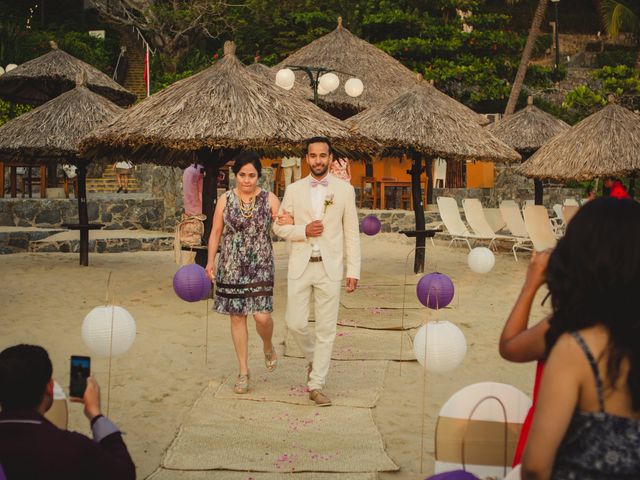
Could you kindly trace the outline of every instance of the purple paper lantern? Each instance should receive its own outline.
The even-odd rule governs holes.
[[[361,231],[367,235],[371,236],[375,235],[380,232],[381,228],[381,223],[379,219],[374,215],[367,215],[362,219],[360,227]]]
[[[481,480],[476,476],[463,470],[454,470],[456,471],[443,472],[426,478],[425,480]]]
[[[425,306],[432,309],[438,309],[445,308],[452,300],[454,296],[454,286],[451,280],[447,275],[435,272],[423,276],[418,282],[416,290],[419,301]]]
[[[207,276],[203,267],[196,264],[182,266],[175,274],[173,280],[173,287],[176,294],[183,300],[190,302],[194,302],[199,301],[207,297],[211,288],[211,282]]]

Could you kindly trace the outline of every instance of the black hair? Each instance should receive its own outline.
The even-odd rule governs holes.
[[[309,139],[305,141],[304,149],[303,154],[307,155],[309,150],[309,146],[314,143],[324,143],[328,146],[329,154],[332,154],[333,152],[332,144],[328,138],[320,136],[316,136]]]
[[[0,404],[3,410],[34,409],[40,404],[43,398],[46,386],[52,377],[52,364],[46,350],[39,346],[21,344],[7,348],[0,353]]]
[[[589,202],[579,210],[568,225],[565,236],[560,240],[550,257],[546,274],[553,310],[549,330],[546,335],[547,351],[551,349],[561,334],[582,329],[599,324],[607,328],[609,334],[607,372],[608,384],[614,387],[620,375],[622,361],[628,359],[630,366],[627,379],[627,384],[632,397],[632,409],[640,412],[640,317],[638,313],[637,300],[640,290],[640,205],[633,200],[609,198],[600,198]]]
[[[253,165],[257,172],[259,177],[261,177],[262,168],[259,155],[255,152],[251,151],[243,151],[236,157],[232,168],[233,173],[237,175],[241,168],[248,164]]]

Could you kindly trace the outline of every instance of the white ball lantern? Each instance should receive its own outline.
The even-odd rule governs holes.
[[[331,92],[326,90],[319,84],[317,89],[317,93],[320,95],[326,95]]]
[[[293,71],[289,68],[285,68],[278,71],[276,75],[276,85],[286,90],[290,90],[293,88],[295,81],[295,75]]]
[[[4,68],[0,66],[0,75],[3,75],[5,73],[5,69]]]
[[[475,247],[468,255],[468,264],[471,270],[476,273],[485,274],[492,270],[495,264],[495,257],[493,253],[489,248],[483,247]]]
[[[125,353],[132,345],[135,339],[136,333],[136,325],[135,321],[129,312],[122,307],[114,305],[97,306],[85,317],[82,327],[82,337],[85,344],[93,354],[107,357],[111,356],[116,357]]]
[[[13,64],[8,64],[5,69],[5,72],[9,72],[17,68],[17,65],[12,63]]]
[[[413,342],[414,353],[419,363],[429,371],[438,373],[442,373],[450,371],[454,369],[463,361],[467,349],[465,336],[461,330],[455,325],[448,321],[433,321],[426,324],[419,328]]]
[[[326,73],[319,78],[319,88],[321,88],[329,93],[334,91],[339,87],[340,81],[337,75],[333,73]]]
[[[356,78],[351,78],[346,81],[345,86],[345,90],[348,95],[354,98],[360,96],[363,92],[364,87],[363,83],[360,79]]]

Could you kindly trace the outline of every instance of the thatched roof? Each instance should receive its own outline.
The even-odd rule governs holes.
[[[378,48],[359,38],[343,27],[339,18],[337,28],[328,34],[315,40],[292,54],[273,68],[277,71],[282,68],[295,65],[333,69],[340,79],[340,86],[333,92],[320,97],[322,102],[339,110],[350,110],[354,113],[390,100],[415,85],[414,73],[392,57]],[[354,76],[358,78],[364,83],[364,92],[358,97],[354,98],[347,95],[344,90],[344,82]],[[303,72],[296,72],[296,87],[309,84],[308,76]]]
[[[276,70],[258,62],[254,62],[253,64],[247,66],[246,69],[253,74],[275,85],[275,81],[277,72]],[[296,83],[296,88],[291,89],[290,92],[301,97],[309,100],[313,100],[313,92],[308,82],[301,85]]]
[[[640,116],[618,105],[610,104],[549,141],[525,162],[516,169],[517,172],[529,177],[562,180],[576,179],[580,181],[609,175],[618,176],[625,176],[632,172],[640,171]]]
[[[225,56],[215,64],[199,73],[175,83],[128,110],[114,122],[93,132],[83,143],[83,151],[92,158],[106,155],[129,154],[134,161],[147,161],[159,164],[180,165],[191,160],[193,152],[200,150],[251,149],[266,153],[299,152],[304,140],[313,136],[322,135],[331,138],[338,149],[371,148],[372,141],[351,134],[343,123],[309,102],[289,93],[249,72],[235,56],[235,45],[228,41],[225,45]]]
[[[509,115],[486,127],[486,130],[490,132],[496,137],[523,155],[530,155],[556,135],[570,129],[569,125],[563,121],[541,110],[533,105],[529,96],[528,106],[512,115]]]
[[[53,43],[54,48],[48,53],[24,63],[13,70],[0,76],[0,98],[18,103],[40,105],[75,87],[78,76],[86,77],[89,89],[109,99],[120,106],[127,106],[135,102],[136,96],[121,86],[99,70],[61,50],[57,49]]]
[[[124,111],[112,102],[82,86],[78,87],[61,95],[50,101],[0,126],[0,161],[15,161],[39,163],[49,161],[67,160],[75,157],[81,139],[98,126],[114,119]]]
[[[357,132],[374,139],[391,151],[400,151],[415,150],[427,155],[453,160],[485,160],[506,162],[520,160],[520,155],[477,124],[469,116],[451,105],[454,100],[439,92],[425,81],[390,102],[369,109],[345,121]]]

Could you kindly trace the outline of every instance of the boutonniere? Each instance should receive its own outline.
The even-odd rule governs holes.
[[[333,202],[334,196],[334,194],[332,193],[327,193],[325,197],[324,204],[324,212],[326,215],[327,208],[332,205],[333,205],[334,201]]]

